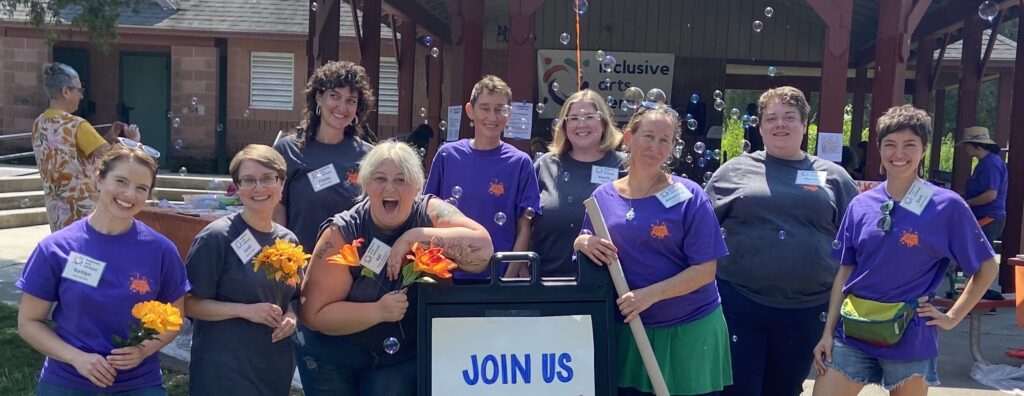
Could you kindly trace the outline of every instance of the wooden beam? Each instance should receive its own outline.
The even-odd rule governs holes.
[[[853,0],[807,0],[825,23],[826,30],[820,81],[819,108],[820,119],[818,131],[842,133],[843,125],[844,110],[846,103],[846,89],[849,54],[850,33],[853,10]]]
[[[940,73],[940,68],[945,58],[946,50],[948,46],[950,34],[946,33],[942,39],[942,43],[939,54],[937,58],[934,62],[934,68],[931,72],[930,78],[928,81],[928,86],[930,90],[935,90],[935,83]]]
[[[965,128],[975,125],[977,120],[976,109],[980,97],[981,41],[985,27],[982,19],[975,13],[966,16],[964,36],[962,41],[961,72],[957,111],[957,121],[954,136],[959,140]],[[972,160],[961,147],[954,147],[953,176],[953,189],[963,195],[965,186],[970,174]]]
[[[434,13],[424,6],[417,0],[386,0],[389,12],[390,13],[399,15],[403,20],[409,20],[413,21],[423,30],[430,34],[438,47],[442,47],[441,43],[452,44],[451,26],[446,22],[436,16]]]
[[[537,82],[536,67],[524,67],[523,61],[536,58],[536,49],[534,35],[534,14],[544,0],[509,0],[509,39],[506,51],[507,61],[507,70],[506,75],[507,81],[513,93],[513,101],[533,102],[536,96]],[[530,148],[530,140],[510,140],[509,143],[532,156]]]
[[[1016,111],[1012,114],[1009,141],[1009,152],[1008,175],[1009,179],[1007,197],[1007,220],[1002,237],[1002,248],[1001,252],[1002,264],[1004,268],[1008,266],[1008,259],[1021,253],[1021,248],[1024,243],[1022,225],[1024,225],[1024,111]],[[1013,85],[1013,103],[1019,104],[1024,103],[1024,78],[1015,78]],[[1016,54],[1016,70],[1024,70],[1024,46],[1018,44]],[[1024,18],[1018,18],[1018,31],[1024,31]],[[1013,281],[1003,287],[1003,292],[1013,291]],[[1019,0],[1020,6],[1024,8],[1024,0]]]
[[[380,94],[380,56],[382,0],[362,0],[362,26],[361,65],[365,68],[374,92]],[[379,139],[387,138],[392,136],[382,136],[378,124],[379,112],[375,110],[366,114],[368,126],[372,132],[376,134]]]
[[[981,60],[981,64],[978,76],[979,79],[983,77],[991,56],[998,33],[999,27],[1005,14],[1004,12],[999,12],[993,25],[990,29],[989,37],[984,54]]]
[[[411,131],[413,124],[415,81],[416,64],[417,26],[413,20],[404,19],[398,26],[397,30],[401,32],[401,38],[399,47],[396,51],[397,57],[399,79],[398,114],[398,131]]]
[[[388,19],[390,22],[390,29],[392,34],[392,38],[393,52],[395,55],[396,63],[401,65],[401,60],[402,54],[400,50],[400,46],[398,34],[398,26],[397,17],[391,14]],[[415,41],[415,31],[414,29],[412,40]],[[402,37],[408,37],[407,35]]]
[[[938,89],[935,93],[935,109],[933,121],[933,134],[930,149],[931,150],[930,161],[928,165],[930,170],[929,174],[934,175],[939,169],[941,161],[941,157],[942,139],[946,132],[944,129],[945,107],[945,101],[947,90],[943,89]]]
[[[931,94],[932,92],[930,82],[934,79],[929,75],[932,71],[933,56],[935,41],[935,37],[926,37],[920,41],[917,51],[915,77],[914,106],[931,113]]]
[[[869,84],[867,80],[867,67],[857,67],[853,85],[854,89],[850,141],[851,148],[863,139],[861,137],[864,126],[864,117],[866,92]],[[865,161],[867,158],[860,158],[860,161]]]
[[[482,77],[483,26],[484,2],[476,0],[458,0],[458,10],[459,14],[457,23],[453,24],[453,30],[458,29],[459,33],[452,36],[460,38],[457,58],[462,62],[461,74],[462,78],[461,95],[457,96],[461,98],[463,103],[469,103],[472,88]],[[469,125],[468,115],[464,110],[463,115],[463,126],[460,130],[460,138],[470,138],[474,136],[475,132],[473,127]]]
[[[350,0],[349,4],[351,8],[351,15],[353,22],[354,31],[356,36],[356,39],[361,55],[364,51],[365,44],[362,35],[358,9],[355,1]]]
[[[341,0],[309,0],[309,26],[306,46],[307,52],[307,79],[320,66],[330,61],[338,60],[340,55],[340,14]],[[311,5],[318,3],[315,12]]]
[[[439,130],[437,120],[446,119],[447,109],[442,101],[442,93],[444,58],[444,52],[441,55],[435,58],[429,55],[424,56],[425,71],[427,76],[427,82],[426,86],[428,115],[430,120],[435,120],[433,124],[435,130]],[[446,131],[439,131],[438,135],[438,139],[431,139],[428,145],[428,155],[425,156],[424,161],[425,172],[429,173],[431,163],[433,158],[441,144],[445,141]]]
[[[1004,148],[1008,147],[1010,132],[1011,115],[1013,112],[1013,90],[1015,75],[1011,72],[1001,72],[998,78],[999,89],[998,96],[998,108],[996,118],[995,130],[993,132],[993,138],[1000,147]]]

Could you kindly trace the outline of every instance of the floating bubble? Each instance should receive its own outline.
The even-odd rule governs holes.
[[[184,142],[180,139],[177,139],[174,144],[174,148],[178,150],[181,150],[183,147]]]
[[[20,206],[21,208],[25,208],[29,207],[31,203],[29,199],[27,198],[23,198],[20,202]]]
[[[601,65],[605,72],[609,72],[613,71],[613,69],[617,61],[612,55],[606,55],[601,61]]]
[[[690,97],[690,102],[695,104],[696,102],[697,104],[700,99],[700,98],[699,94],[695,93],[692,93]]]
[[[215,191],[222,190],[222,186],[220,182],[218,180],[214,179],[210,180],[207,184],[207,190],[210,191]]]
[[[440,51],[437,47],[433,47],[432,49],[431,47],[430,53],[432,57],[436,58],[439,56],[440,52]]]
[[[505,117],[509,117],[511,110],[510,106],[502,106],[500,110],[500,114]]]
[[[657,103],[667,103],[667,97],[664,91],[658,88],[653,88],[649,90],[646,96],[647,101]]]
[[[732,118],[737,120],[740,114],[740,113],[739,109],[735,108],[732,108],[729,113]]]
[[[563,172],[561,175],[561,180],[565,182],[568,182],[571,176],[569,172]]]
[[[610,78],[603,80],[603,84],[606,89],[610,89],[610,87],[613,83],[613,82]]]
[[[602,50],[598,50],[595,57],[598,62],[603,61],[606,55],[606,53]]]
[[[738,337],[736,335],[732,335],[731,340],[732,342],[736,342],[738,341]]]
[[[181,119],[176,117],[172,121],[172,126],[175,128],[179,128],[182,126],[182,122]]]
[[[587,0],[574,0],[573,8],[575,12],[576,12],[580,15],[582,15],[588,10],[589,6],[589,4]]]
[[[716,99],[714,103],[714,107],[717,111],[721,111],[723,110],[725,106],[725,102],[724,101],[720,99]]]
[[[754,32],[759,33],[763,30],[763,23],[759,20],[755,20],[752,25]]]
[[[694,119],[690,119],[688,120],[687,121],[687,128],[691,130],[692,131],[696,130],[698,126],[698,122]]]
[[[679,118],[679,114],[673,109],[670,107],[666,109],[666,112],[673,118],[677,119]]]
[[[683,146],[679,145],[677,145],[674,149],[674,150],[673,154],[675,158],[681,158],[683,153]]]
[[[721,234],[723,238],[725,238],[727,234],[726,230],[723,226],[721,229],[720,227]]]
[[[193,96],[190,100],[190,104],[193,106],[197,106],[199,102],[199,100],[197,97]]]
[[[749,123],[751,119],[751,116],[747,114],[744,114],[741,118],[741,120],[745,123]]]
[[[458,199],[457,199],[453,197],[449,197],[449,198],[444,201],[450,204],[457,207],[458,205]]]
[[[312,2],[310,6],[311,11],[316,12],[318,8],[318,6],[317,2]]]
[[[178,172],[180,176],[184,177],[185,176],[188,174],[187,168],[185,167],[181,167]]]
[[[631,109],[635,109],[639,107],[640,102],[644,100],[644,94],[642,90],[638,87],[633,86],[627,89],[624,94],[623,101],[627,107]]]
[[[427,111],[424,106],[419,109],[420,113],[421,118],[422,117],[426,117],[427,113]]]
[[[767,70],[768,75],[771,77],[775,77],[777,73],[777,68],[774,66],[769,66]]]
[[[216,129],[217,132],[222,132],[224,129],[224,125],[220,123],[218,123]]]
[[[538,113],[543,113],[546,107],[544,103],[539,103],[535,105],[535,109],[537,112]]]
[[[559,83],[555,82],[554,81],[551,85],[552,90],[557,91],[558,91],[560,87]]]
[[[429,125],[429,121],[427,119],[423,119],[421,123],[422,124]]]
[[[742,148],[742,151],[746,153],[751,151],[752,145],[748,140],[742,140],[741,144]]]
[[[689,113],[687,115],[686,113],[685,120],[689,120],[693,119],[693,115]]]
[[[713,157],[713,150],[706,150],[704,153],[703,157],[709,160],[711,160]]]
[[[559,41],[564,45],[568,45],[570,41],[570,35],[567,33],[563,32],[559,37]]]
[[[251,115],[251,109],[246,109],[243,113],[243,117],[245,118],[249,118]]]
[[[704,173],[704,181],[707,182],[712,178],[713,174],[713,173],[709,171]]]
[[[705,143],[699,141],[693,144],[693,151],[699,154],[703,154],[705,152],[706,148],[706,147]]]
[[[424,45],[429,47],[430,46],[432,45],[432,37],[430,36],[424,36],[422,41]]]
[[[388,337],[383,343],[383,348],[385,352],[392,355],[396,353],[400,349],[400,344],[398,340],[394,337]]]
[[[505,225],[506,219],[506,215],[502,212],[497,212],[494,216],[494,220],[499,226],[503,226],[504,223]]]
[[[780,240],[784,240],[786,237],[786,233],[784,230],[780,230],[778,233],[778,237]]]
[[[580,231],[580,235],[593,235],[592,231],[591,231],[588,229],[584,229]]]
[[[707,159],[703,157],[699,157],[697,161],[697,165],[702,168],[706,166],[708,161],[707,160]]]
[[[567,202],[569,203],[573,203],[574,201],[574,197],[572,195],[568,195],[567,198]]]
[[[827,320],[827,313],[825,312],[821,312],[819,315],[819,320],[822,322],[826,322]]]
[[[721,153],[722,153],[720,149],[715,149],[712,154],[713,159],[716,160],[720,160],[721,158]]]
[[[554,130],[560,125],[561,121],[561,119],[556,117],[557,118],[552,119],[551,125],[551,129]]]
[[[838,240],[833,240],[831,244],[833,250],[837,250],[841,248],[842,245],[841,244]]]
[[[528,219],[532,220],[535,216],[536,212],[532,207],[528,207],[524,212],[524,216]]]
[[[620,110],[625,111],[626,111],[630,110],[626,101],[620,101],[618,106]]]
[[[606,100],[606,104],[610,107],[614,108],[615,107],[615,98],[612,96],[607,96]]]
[[[461,198],[461,197],[463,193],[463,189],[459,186],[454,186],[451,191],[451,196],[457,199]]]
[[[713,97],[714,99],[719,100],[723,99],[723,95],[722,91],[718,90],[715,90],[713,93]]]
[[[443,120],[441,121],[440,121],[438,125],[439,129],[443,131],[447,130],[447,121]]]
[[[418,148],[417,153],[418,153],[420,157],[424,157],[426,153],[426,149],[421,147],[422,148]]]
[[[771,7],[769,6],[764,9],[764,15],[769,18],[773,17],[774,13],[774,9]]]
[[[167,118],[172,118],[174,116],[173,112],[168,111],[166,115],[167,115]]]
[[[687,155],[685,159],[686,162],[688,163],[692,163],[693,161],[693,157],[689,155]]]
[[[978,9],[978,13],[980,17],[990,22],[993,22],[999,11],[999,6],[995,2],[990,0],[986,0],[979,5]]]
[[[758,126],[759,122],[759,118],[756,116],[751,116],[749,120],[749,124],[754,127]]]

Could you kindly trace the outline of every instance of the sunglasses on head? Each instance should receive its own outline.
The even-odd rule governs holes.
[[[133,149],[141,149],[141,150],[155,159],[160,157],[161,153],[153,147],[143,144],[127,138],[122,137],[118,137],[119,142],[126,147]]]

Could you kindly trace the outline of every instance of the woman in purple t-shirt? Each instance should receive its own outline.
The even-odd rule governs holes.
[[[841,265],[834,281],[825,328],[820,341],[813,351],[818,378],[814,390],[815,395],[857,394],[867,383],[879,384],[896,395],[927,395],[928,386],[937,384],[938,328],[949,330],[956,326],[977,303],[997,272],[994,254],[965,202],[957,194],[930,184],[919,177],[930,134],[931,118],[923,111],[907,105],[890,108],[877,122],[878,140],[883,169],[888,181],[852,199],[832,248]],[[856,314],[865,312],[863,304],[886,303],[906,303],[917,311],[902,329],[898,322],[893,322],[893,333],[884,334],[855,331],[854,322],[840,322],[841,308],[847,298],[859,298]],[[957,262],[971,278],[961,296],[947,313],[936,310],[928,301],[942,281],[950,260]]]
[[[611,237],[617,244],[594,235],[590,219],[584,218],[583,233],[575,240],[574,247],[599,264],[607,264],[614,255],[619,257],[630,291],[617,300],[625,323],[641,317],[671,394],[693,395],[715,392],[732,383],[732,375],[728,334],[715,281],[716,260],[728,253],[709,199],[698,185],[689,180],[667,174],[662,167],[672,153],[680,133],[678,114],[665,105],[646,102],[626,126],[625,138],[629,148],[629,176],[599,186],[591,196],[599,203]],[[619,376],[616,383],[625,394],[653,391],[633,336],[625,324],[618,327]]]
[[[23,291],[18,318],[19,334],[31,346],[47,356],[36,389],[36,395],[65,395],[114,394],[132,396],[165,396],[157,352],[177,336],[178,330],[168,330],[136,346],[117,347],[111,336],[127,339],[130,328],[139,323],[132,315],[133,305],[153,300],[172,304],[182,311],[184,295],[190,287],[176,247],[171,241],[133,218],[144,208],[155,180],[157,165],[149,153],[159,156],[156,150],[125,139],[123,142],[139,149],[115,146],[103,158],[94,176],[98,194],[97,206],[92,214],[44,238],[36,247],[15,285]],[[55,327],[48,326],[47,318],[56,303],[52,316]]]

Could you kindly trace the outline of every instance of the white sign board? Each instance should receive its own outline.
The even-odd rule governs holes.
[[[842,133],[832,133],[819,131],[817,135],[817,149],[816,153],[819,158],[821,158],[838,163],[842,161],[843,135]]]
[[[602,98],[612,97],[613,112],[619,121],[625,121],[632,112],[618,110],[619,104],[623,97],[625,90],[633,86],[641,88],[645,93],[652,88],[661,88],[671,100],[672,83],[674,72],[674,53],[642,53],[607,51],[606,55],[612,56],[616,61],[606,73],[601,66],[601,62],[596,59],[597,51],[581,51],[582,77],[582,87],[591,89],[599,93]],[[550,119],[558,115],[562,105],[569,96],[577,91],[577,71],[576,52],[572,50],[543,50],[538,50],[538,64],[539,103],[545,104],[545,108],[539,117]]]
[[[458,105],[454,106],[449,106],[447,116],[447,128],[446,141],[455,141],[459,140],[459,136],[460,130],[463,107]]]
[[[431,357],[431,395],[486,395],[490,396],[553,395],[595,395],[594,347],[592,321],[589,315],[545,317],[488,317],[432,318]]]
[[[525,140],[529,140],[531,137],[533,110],[534,108],[532,103],[513,102],[511,106],[510,114],[504,134],[505,138]]]

